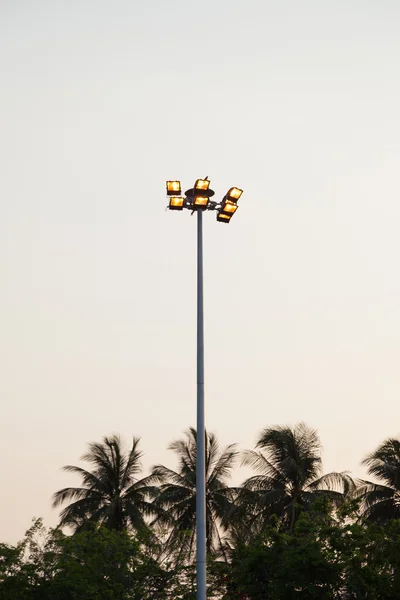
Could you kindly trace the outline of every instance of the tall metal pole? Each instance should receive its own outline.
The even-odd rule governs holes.
[[[206,600],[207,596],[206,581],[206,496],[205,473],[205,426],[204,403],[204,327],[203,304],[203,253],[202,210],[197,210],[197,225],[197,449],[196,482],[196,579],[197,585],[196,600]]]

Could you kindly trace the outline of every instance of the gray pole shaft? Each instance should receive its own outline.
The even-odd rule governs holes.
[[[202,211],[198,209],[197,214],[198,219],[197,228],[197,455],[196,478],[196,579],[197,585],[196,600],[206,600],[207,596],[206,581],[206,496],[205,473],[205,426],[204,403],[204,328],[203,305],[203,252]]]

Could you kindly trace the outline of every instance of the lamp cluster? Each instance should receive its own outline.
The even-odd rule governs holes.
[[[168,209],[173,210],[182,210],[186,208],[193,211],[198,210],[217,210],[217,221],[225,223],[229,223],[233,215],[238,208],[238,201],[244,191],[236,187],[231,187],[220,203],[209,200],[216,193],[210,189],[210,182],[207,177],[203,179],[196,180],[194,187],[186,191],[184,195],[182,194],[180,181],[166,181],[167,195],[169,199]]]

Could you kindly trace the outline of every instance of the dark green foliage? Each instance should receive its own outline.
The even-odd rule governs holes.
[[[232,561],[228,589],[225,600],[290,600],[298,598],[304,600],[392,600],[400,598],[400,521],[392,521],[388,528],[374,524],[364,525],[354,522],[357,506],[346,505],[335,514],[326,499],[318,501],[310,511],[301,514],[292,531],[284,531],[279,521],[273,526],[268,526],[262,534],[250,544],[239,546],[235,549]]]
[[[26,534],[24,539],[15,547],[7,545],[0,545],[0,600],[47,600],[50,586],[57,568],[58,552],[58,543],[64,535],[58,530],[52,530],[50,535],[45,529],[41,519],[37,519]]]
[[[262,430],[256,446],[261,450],[247,451],[244,455],[244,463],[253,467],[258,473],[245,482],[239,497],[239,508],[238,513],[240,520],[246,522],[246,527],[253,527],[253,522],[267,524],[272,515],[278,515],[288,529],[293,528],[302,510],[307,509],[320,497],[327,497],[338,506],[342,503],[346,495],[354,489],[355,485],[352,479],[345,473],[332,473],[322,476],[321,446],[317,432],[301,423],[293,428],[287,427],[272,427]],[[248,523],[249,509],[251,518]],[[244,506],[244,511],[239,509]]]
[[[384,523],[390,519],[400,519],[400,440],[391,438],[385,441],[373,452],[364,459],[363,464],[368,467],[368,473],[379,480],[379,483],[366,482],[356,491],[356,495],[362,499],[361,511],[365,520]]]
[[[65,471],[78,474],[82,479],[82,487],[67,487],[54,494],[53,506],[57,507],[67,501],[71,502],[61,512],[60,526],[67,525],[78,531],[93,523],[102,524],[111,529],[122,531],[128,528],[139,531],[147,528],[145,518],[153,514],[152,504],[147,500],[152,492],[148,478],[138,479],[141,469],[142,452],[138,450],[139,438],[133,438],[131,450],[127,453],[123,452],[121,441],[118,436],[104,437],[102,443],[89,443],[89,451],[82,456],[82,460],[89,462],[93,468],[89,471],[77,466],[68,465],[64,467]]]
[[[388,439],[363,461],[378,483],[353,481],[345,472],[322,475],[320,444],[316,432],[301,424],[293,428],[283,427],[266,428],[260,436],[257,451],[246,452],[245,461],[259,472],[238,489],[229,487],[228,480],[237,456],[235,444],[220,451],[216,436],[206,433],[208,599],[214,600],[394,600],[400,597],[400,440]],[[191,428],[185,438],[170,445],[180,461],[176,471],[158,465],[149,477],[138,479],[141,468],[137,438],[128,453],[123,453],[119,437],[104,438],[101,444],[92,444],[84,457],[93,467],[91,471],[70,466],[65,469],[80,475],[84,481],[81,488],[66,488],[55,494],[55,504],[71,501],[62,512],[60,528],[46,530],[40,520],[36,520],[22,541],[16,547],[0,543],[0,600],[195,600],[195,527],[197,434]],[[62,525],[72,525],[73,535],[64,535]]]
[[[300,516],[292,531],[285,530],[279,518],[249,543],[239,545],[234,549],[230,560],[219,562],[208,557],[208,596],[210,600],[393,600],[400,598],[400,521],[394,520],[386,526],[372,523],[363,524],[356,521],[358,506],[354,503],[346,504],[336,511],[326,498],[322,498]],[[57,529],[47,531],[38,520],[17,547],[0,545],[0,600],[195,600],[195,565],[159,563],[155,560],[152,545],[145,546],[131,534],[100,527],[66,536]]]
[[[39,519],[28,532],[24,540],[16,547],[0,545],[0,600],[157,600],[189,598],[188,593],[194,591],[194,573],[191,567],[160,565],[152,556],[151,548],[144,547],[137,539],[127,532],[120,532],[103,527],[90,529],[66,537],[59,529],[46,531]]]
[[[180,560],[192,561],[194,555],[195,547],[196,485],[196,468],[197,434],[195,429],[191,428],[186,434],[186,438],[172,443],[169,448],[177,454],[179,468],[175,471],[161,465],[154,467],[152,474],[152,483],[160,485],[154,503],[157,508],[158,515],[153,524],[166,533],[166,548]],[[206,433],[206,502],[207,548],[210,555],[226,556],[227,548],[223,535],[227,531],[235,497],[235,491],[227,485],[227,480],[234,466],[237,454],[235,445],[231,445],[221,451],[216,436]]]

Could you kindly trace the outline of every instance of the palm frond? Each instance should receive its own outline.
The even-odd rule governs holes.
[[[309,484],[308,487],[309,490],[320,490],[335,491],[342,494],[344,497],[352,494],[357,486],[357,480],[353,479],[347,472],[334,472],[323,475]]]
[[[58,506],[68,501],[73,501],[61,511],[61,524],[67,524],[74,523],[76,527],[83,527],[85,522],[97,521],[113,529],[121,530],[127,527],[142,527],[146,518],[155,514],[149,499],[156,496],[156,488],[150,478],[137,479],[136,475],[140,472],[142,452],[138,450],[139,438],[133,438],[131,449],[128,454],[124,453],[120,436],[114,435],[110,437],[104,437],[101,443],[90,443],[88,451],[82,458],[93,466],[93,470],[89,471],[77,466],[68,465],[64,467],[65,471],[77,474],[81,477],[83,485],[79,488],[65,488],[57,492],[53,498],[53,506]]]
[[[143,454],[138,448],[140,442],[140,438],[133,437],[132,442],[132,446],[128,456],[127,456],[122,474],[121,475],[121,480],[120,485],[122,490],[123,489],[133,483],[137,474],[141,472],[142,468],[142,463],[141,461]]]
[[[400,491],[400,440],[394,438],[390,438],[384,442],[373,452],[365,457],[362,463],[363,465],[368,467],[368,473],[373,476],[381,480],[385,481],[386,484]]]
[[[105,492],[110,491],[105,481],[92,472],[90,472],[80,467],[72,465],[67,465],[62,468],[63,471],[76,474],[81,476],[83,483],[87,488],[91,489],[95,489],[99,491]]]
[[[274,464],[272,464],[262,452],[251,450],[247,450],[242,453],[242,466],[250,466],[259,473],[267,477],[283,484],[288,483],[285,473],[281,472]]]
[[[89,497],[93,498],[95,497],[100,498],[100,494],[97,492],[89,490],[86,488],[80,488],[68,487],[56,492],[53,496],[53,502],[52,504],[53,508],[59,506],[68,500],[74,501],[77,500],[86,499]]]
[[[152,468],[152,471],[150,477],[150,481],[154,484],[163,484],[167,482],[175,483],[173,484],[184,487],[191,486],[192,482],[180,473],[166,467],[162,465],[157,465]],[[195,477],[193,482],[195,485]]]
[[[288,478],[305,482],[314,478],[321,471],[321,456],[320,458],[321,447],[317,432],[307,427],[304,423],[300,423],[293,428],[280,426],[267,428],[262,431],[257,443],[257,447],[265,450],[269,461],[278,469],[284,471]]]
[[[81,529],[90,523],[102,523],[104,514],[104,507],[97,497],[86,497],[75,501],[63,509],[60,515],[60,526],[65,526],[67,525],[72,526],[76,529]]]
[[[209,484],[210,484],[216,480],[220,481],[225,481],[231,474],[239,454],[237,450],[237,444],[231,444],[223,450],[223,452],[215,456],[212,462],[209,463],[206,474]]]
[[[178,456],[178,467],[176,471],[160,465],[153,467],[151,475],[151,484],[160,485],[159,491],[154,498],[155,508],[159,511],[153,522],[162,529],[166,527],[170,529],[167,545],[175,548],[177,538],[182,547],[177,550],[180,556],[192,557],[195,538],[197,435],[195,428],[191,428],[185,433],[185,437],[170,444],[169,448]],[[217,547],[221,549],[222,532],[229,527],[229,516],[232,511],[232,503],[237,494],[227,486],[226,481],[230,474],[237,456],[236,444],[232,444],[221,451],[217,438],[214,434],[205,432],[206,484],[206,504],[207,546],[213,553]]]

